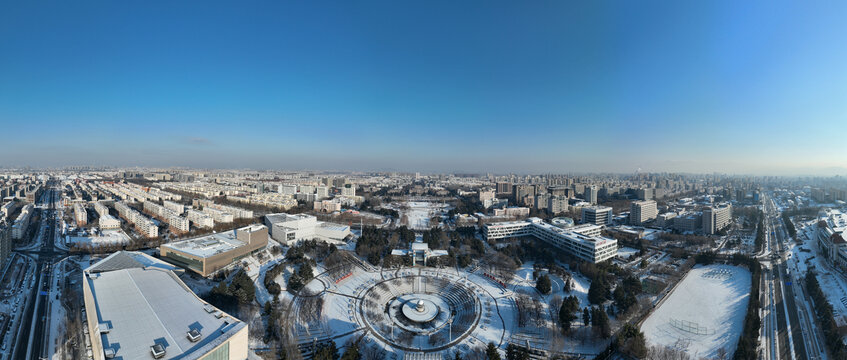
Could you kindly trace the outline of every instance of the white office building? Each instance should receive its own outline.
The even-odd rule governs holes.
[[[647,200],[643,201],[635,201],[631,203],[630,212],[630,225],[642,225],[647,222],[655,220],[658,214],[657,203],[653,200]]]
[[[721,204],[704,208],[702,215],[703,228],[703,232],[707,234],[714,234],[720,231],[730,225],[732,221],[731,205],[727,204]]]
[[[544,222],[538,218],[531,218],[524,221],[503,222],[486,224],[483,229],[483,234],[486,240],[493,240],[513,237],[528,236],[533,236],[539,239],[559,248],[580,259],[594,263],[601,262],[613,258],[617,252],[617,240],[598,236],[590,236],[568,229],[563,229]],[[588,228],[583,231],[590,232]]]
[[[271,238],[287,246],[291,246],[302,240],[320,240],[332,243],[340,244],[344,242],[347,237],[351,235],[350,227],[345,225],[317,221],[316,217],[304,214],[294,214],[279,213],[265,215],[265,223],[269,230]]]
[[[600,225],[606,225],[611,223],[613,217],[612,212],[612,208],[604,206],[590,206],[582,208],[582,223],[586,223]]]

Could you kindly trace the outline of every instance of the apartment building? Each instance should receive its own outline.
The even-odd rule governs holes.
[[[195,227],[202,228],[210,228],[214,227],[214,220],[212,216],[204,212],[198,210],[192,209],[187,210],[187,218]]]
[[[74,214],[74,218],[77,226],[80,227],[87,225],[87,221],[88,217],[86,209],[82,203],[76,202],[73,206]]]
[[[646,200],[642,201],[635,201],[631,203],[630,210],[629,221],[631,225],[642,225],[647,222],[655,220],[658,215],[657,203],[653,200]]]
[[[176,233],[185,233],[189,231],[189,220],[186,218],[181,216],[176,212],[150,201],[144,201],[143,206],[144,211],[168,223],[170,230]]]
[[[122,218],[134,225],[135,229],[143,236],[150,238],[158,237],[158,227],[149,218],[128,206],[126,203],[119,201],[114,204],[116,210]]]

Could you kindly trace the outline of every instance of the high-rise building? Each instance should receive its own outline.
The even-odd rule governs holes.
[[[651,200],[654,198],[653,193],[653,189],[651,188],[641,188],[636,191],[636,196],[637,196],[639,200]]]
[[[297,193],[297,185],[293,184],[283,184],[279,186],[279,193],[283,194],[292,195]]]
[[[549,200],[550,196],[545,192],[538,192],[540,193],[536,194],[534,204],[535,208],[539,210],[543,209],[547,209],[549,204]]]
[[[515,201],[520,204],[526,205],[528,199],[533,199],[528,201],[534,202],[535,192],[535,188],[533,185],[525,184],[518,184],[513,186],[513,193]]]
[[[605,206],[590,206],[582,208],[582,222],[591,224],[602,225],[610,224],[612,220],[612,208]]]
[[[553,196],[564,196],[569,198],[572,197],[573,193],[572,189],[566,186],[553,186],[548,188],[548,192]]]
[[[321,200],[329,197],[329,187],[327,186],[317,186],[316,189],[316,194],[315,199],[317,200]]]
[[[356,196],[356,184],[346,183],[341,187],[341,195],[344,196]]]
[[[702,220],[703,232],[707,234],[714,234],[727,227],[732,222],[731,205],[727,204],[721,204],[721,205],[706,207],[703,211]]]
[[[76,202],[78,203],[74,203],[73,210],[74,208],[74,215],[77,226],[81,227],[87,225],[87,212],[84,207],[82,203]]]
[[[562,195],[553,195],[548,198],[548,211],[553,214],[558,214],[563,212],[568,211],[569,206],[567,197]]]
[[[496,193],[499,194],[511,194],[512,192],[512,184],[509,182],[497,182],[496,185]]]
[[[481,189],[479,192],[479,201],[483,203],[484,203],[488,200],[489,201],[494,199],[495,197],[495,190],[491,189]]]
[[[597,199],[598,191],[596,186],[595,185],[591,185],[589,186],[585,186],[584,191],[584,200],[589,203],[593,205],[593,204],[597,204]]]
[[[631,203],[630,214],[630,225],[642,225],[657,218],[658,212],[657,205],[654,200],[647,200],[645,201],[635,201]]]

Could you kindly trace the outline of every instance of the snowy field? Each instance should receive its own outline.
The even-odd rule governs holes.
[[[717,358],[718,349],[724,348],[729,355],[733,353],[742,329],[749,297],[751,276],[748,270],[734,266],[722,265],[708,265],[692,269],[673,292],[641,326],[649,345],[660,345],[682,349],[696,358]]]
[[[430,219],[435,216],[441,217],[449,209],[449,205],[445,204],[429,202],[405,202],[401,204],[393,204],[392,207],[400,213],[400,217],[401,225],[406,225],[410,228],[416,230],[426,230],[437,224],[430,224]]]
[[[627,247],[621,247],[623,248],[619,248],[617,253],[617,257],[623,259],[628,259],[637,254],[639,250]]]
[[[68,236],[67,243],[85,244],[86,243],[94,245],[115,244],[127,244],[131,239],[120,229],[102,231],[100,235],[78,236]]]

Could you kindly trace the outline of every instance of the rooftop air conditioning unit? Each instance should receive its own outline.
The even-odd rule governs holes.
[[[201,339],[201,335],[200,331],[196,329],[193,329],[187,332],[187,338],[192,342],[196,342],[200,340]]]
[[[152,346],[151,347],[151,353],[154,359],[158,359],[164,357],[166,353],[165,347],[160,344],[156,344]]]
[[[115,350],[111,348],[106,348],[108,349],[104,349],[104,354],[105,358],[110,359],[114,358],[116,354]]]

